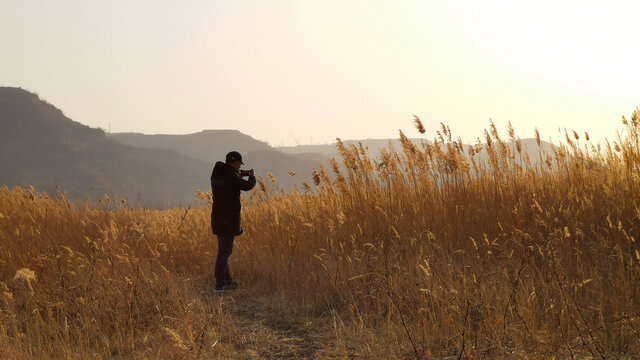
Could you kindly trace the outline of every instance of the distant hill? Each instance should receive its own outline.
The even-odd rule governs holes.
[[[253,168],[257,175],[263,177],[268,184],[268,178],[267,173],[271,172],[277,180],[276,185],[277,189],[283,189],[286,191],[292,190],[295,185],[299,186],[305,181],[311,183],[311,175],[314,168],[319,168],[318,164],[322,162],[327,162],[326,158],[316,159],[307,159],[303,157],[286,154],[274,149],[264,151],[251,151],[244,157],[244,161],[248,168]]]
[[[257,176],[261,176],[266,181],[268,177],[267,173],[271,172],[277,180],[277,187],[290,191],[296,184],[300,185],[304,180],[303,174],[310,175],[313,169],[318,167],[318,163],[326,161],[328,157],[323,155],[310,158],[293,154],[287,154],[273,148],[266,143],[255,139],[236,130],[205,130],[197,133],[181,135],[152,135],[136,133],[111,133],[108,137],[126,145],[147,149],[159,149],[172,150],[195,159],[209,163],[210,168],[217,160],[224,160],[226,153],[235,150],[243,153],[243,161],[247,169],[254,169]],[[297,174],[291,177],[291,171]]]
[[[337,143],[330,144],[310,145],[285,146],[275,148],[278,150],[288,154],[301,156],[305,158],[318,159],[336,157],[338,157]],[[360,143],[369,150],[369,154],[373,157],[377,156],[381,150],[389,147],[389,144],[393,144],[397,148],[401,147],[399,139],[364,139],[362,140],[343,140],[344,145],[354,145],[358,146]],[[409,139],[416,144],[419,144],[423,141],[427,143],[432,143],[429,141],[417,138]]]
[[[252,151],[269,151],[274,150],[266,143],[255,139],[236,130],[205,130],[197,133],[181,135],[150,134],[130,133],[110,133],[107,136],[125,145],[141,148],[152,149],[162,149],[173,150],[189,157],[211,163],[224,158],[227,152],[234,150],[240,151],[243,154],[247,154]]]
[[[276,188],[288,191],[296,185],[311,181],[310,176],[314,168],[318,168],[319,163],[327,167],[331,157],[340,160],[337,143],[318,145],[303,145],[283,147],[272,147],[267,144],[235,130],[206,130],[198,133],[181,135],[151,135],[135,133],[116,133],[107,135],[124,144],[147,149],[168,149],[211,164],[217,160],[224,159],[225,154],[231,150],[238,150],[244,155],[245,168],[253,168],[257,175],[267,180],[267,173],[271,172],[277,180]],[[376,158],[382,150],[392,146],[401,152],[402,147],[398,139],[365,139],[361,140],[342,140],[346,146],[362,144],[368,151],[371,158]],[[524,139],[522,143],[523,154],[528,153],[532,162],[536,163],[539,158],[538,153],[538,147],[534,139]],[[427,140],[418,138],[411,139],[419,148],[422,143],[433,143]],[[541,142],[542,150],[552,153],[552,144]],[[515,148],[515,144],[507,143],[510,147]],[[485,155],[481,152],[480,158]],[[469,145],[464,145],[467,150]]]
[[[54,196],[58,188],[67,192],[70,199],[74,200],[99,197],[105,194],[118,198],[127,194],[132,205],[139,203],[146,206],[175,206],[191,202],[196,189],[208,190],[210,168],[209,164],[168,150],[151,150],[128,147],[108,138],[102,130],[88,127],[66,117],[60,110],[40,99],[37,95],[18,88],[0,87],[0,184],[10,186],[30,186]]]
[[[329,158],[340,158],[336,142],[331,144],[313,145],[304,145],[281,147],[277,147],[276,149],[290,155],[305,159],[314,160],[318,162],[326,163]],[[368,150],[370,158],[375,159],[383,149],[387,149],[392,146],[398,151],[402,151],[402,146],[399,139],[366,139],[362,140],[342,140],[346,146],[362,144]],[[548,142],[542,141],[539,147],[536,140],[530,138],[521,140],[522,147],[521,152],[524,160],[525,154],[528,156],[532,164],[537,164],[542,159],[540,149],[545,154],[553,155],[553,151],[555,146]],[[420,150],[423,143],[432,144],[432,141],[416,138],[410,139]],[[506,142],[506,145],[515,153],[517,148],[513,142]],[[482,151],[477,157],[478,160],[486,160],[486,151]],[[464,144],[465,154],[468,154],[470,145]]]
[[[66,191],[71,200],[95,199],[106,194],[116,199],[127,196],[130,204],[157,207],[179,206],[192,203],[195,190],[209,191],[210,172],[215,161],[222,160],[228,151],[237,150],[244,154],[245,168],[252,168],[267,181],[269,172],[276,176],[278,189],[291,190],[294,186],[310,180],[310,173],[320,163],[327,164],[330,157],[339,157],[336,144],[295,146],[274,148],[236,130],[208,130],[186,135],[150,135],[130,133],[106,134],[102,130],[88,127],[66,117],[60,110],[44,101],[34,94],[20,88],[0,87],[0,185],[29,187],[54,195],[58,189]],[[399,140],[385,139],[345,140],[346,145],[363,143],[372,158],[377,157],[381,149],[386,148],[391,144],[400,150]],[[524,139],[521,144],[534,162],[539,158],[538,147],[534,139]],[[548,153],[552,153],[552,145],[542,142],[542,149]],[[417,144],[427,140],[411,139]]]

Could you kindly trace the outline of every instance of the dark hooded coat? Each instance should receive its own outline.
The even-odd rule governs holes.
[[[249,191],[255,186],[256,182],[255,176],[249,176],[247,180],[240,177],[238,172],[230,165],[218,160],[214,167],[211,176],[211,182],[213,202],[212,206],[211,221],[212,230],[213,234],[224,236],[239,235],[243,232],[240,222],[241,207],[240,194],[241,191]]]

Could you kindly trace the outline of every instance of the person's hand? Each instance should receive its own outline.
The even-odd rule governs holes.
[[[240,177],[249,176],[254,176],[254,170],[252,169],[250,170],[240,170],[239,175]]]

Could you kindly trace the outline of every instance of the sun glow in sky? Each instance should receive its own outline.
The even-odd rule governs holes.
[[[442,121],[466,142],[475,142],[491,118],[501,130],[509,120],[520,137],[532,137],[536,126],[544,137],[557,138],[558,127],[589,132],[592,138],[613,137],[623,115],[629,115],[640,102],[639,3],[628,1],[591,2],[587,1],[383,1],[365,0],[343,1],[70,1],[0,1],[0,86],[18,86],[37,93],[78,122],[116,132],[190,133],[208,129],[235,129],[275,145],[333,142],[336,137],[351,139],[396,137],[399,128],[410,136],[419,136],[412,125],[412,114],[421,117],[429,139]]]

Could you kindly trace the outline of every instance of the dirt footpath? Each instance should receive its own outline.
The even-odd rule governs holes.
[[[199,286],[199,291],[206,301],[212,308],[217,307],[220,313],[217,325],[219,337],[214,347],[219,347],[219,354],[221,359],[344,359],[351,358],[335,339],[330,319],[325,317],[307,318],[291,316],[286,310],[284,306],[271,299],[256,297],[244,289],[222,292],[216,292],[209,287]]]

